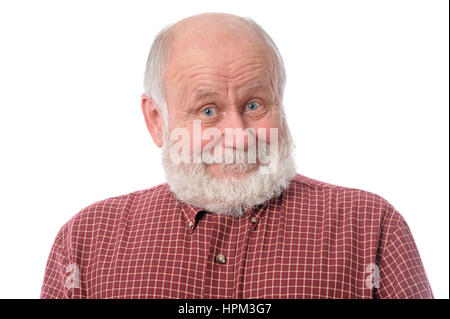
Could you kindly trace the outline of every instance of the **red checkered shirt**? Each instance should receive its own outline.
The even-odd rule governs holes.
[[[391,204],[378,195],[365,191],[328,184],[297,174],[282,194],[266,203],[247,210],[243,217],[238,218],[207,212],[178,200],[166,184],[97,202],[83,209],[61,228],[50,252],[40,298],[434,298],[418,252],[407,223]]]

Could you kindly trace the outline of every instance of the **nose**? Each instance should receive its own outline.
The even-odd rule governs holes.
[[[247,150],[251,142],[251,138],[254,133],[250,130],[246,130],[249,128],[245,120],[240,112],[232,110],[234,111],[229,111],[224,114],[224,117],[221,122],[221,128],[222,135],[223,147],[228,148],[233,148],[241,150]]]

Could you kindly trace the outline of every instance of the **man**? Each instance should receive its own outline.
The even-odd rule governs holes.
[[[270,37],[252,20],[227,14],[207,13],[187,18],[165,28],[157,36],[150,51],[145,77],[145,92],[142,96],[142,109],[147,126],[156,145],[162,148],[163,165],[168,182],[149,189],[107,199],[85,208],[64,225],[58,234],[49,257],[41,294],[41,298],[429,298],[433,297],[420,257],[407,224],[391,204],[379,196],[365,191],[328,184],[296,174],[292,151],[293,146],[282,104],[285,76],[282,58]]]

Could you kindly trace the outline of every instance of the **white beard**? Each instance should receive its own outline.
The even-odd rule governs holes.
[[[240,217],[245,213],[244,209],[262,204],[271,199],[280,195],[295,175],[295,164],[292,154],[293,144],[287,124],[283,118],[280,130],[280,140],[278,148],[278,154],[269,154],[269,161],[273,161],[274,156],[278,157],[275,161],[277,166],[273,173],[264,174],[255,168],[255,164],[245,163],[220,164],[223,171],[244,172],[238,177],[220,178],[212,175],[207,169],[207,163],[173,163],[170,157],[170,147],[169,132],[165,129],[163,135],[162,158],[167,182],[171,190],[179,200],[210,212],[230,215],[236,217]],[[247,150],[245,156],[249,156]]]

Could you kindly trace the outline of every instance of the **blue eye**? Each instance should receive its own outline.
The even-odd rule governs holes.
[[[258,102],[251,102],[247,104],[247,110],[252,111],[256,110],[260,105]]]
[[[215,115],[216,111],[216,109],[212,107],[209,107],[207,108],[203,110],[202,109],[202,114],[208,117],[211,117]]]

